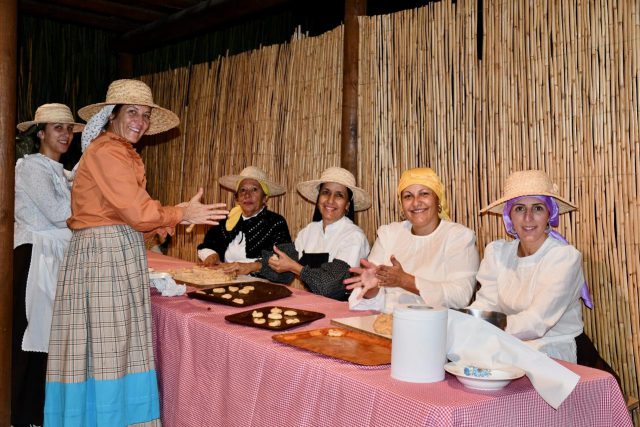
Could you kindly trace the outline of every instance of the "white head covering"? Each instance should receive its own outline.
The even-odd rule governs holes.
[[[116,105],[106,105],[95,114],[91,117],[85,126],[81,136],[81,144],[82,152],[84,152],[93,140],[103,131],[104,127],[108,121],[110,115]]]

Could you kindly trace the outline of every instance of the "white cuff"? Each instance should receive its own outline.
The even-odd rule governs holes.
[[[211,249],[207,248],[203,248],[203,249],[198,250],[197,254],[199,258],[201,261],[205,261],[209,256],[217,253],[217,252]]]
[[[376,296],[368,299],[361,296],[362,290],[362,286],[357,288],[353,289],[348,301],[350,310],[374,310],[381,311],[384,306],[385,300],[385,290],[381,288]]]

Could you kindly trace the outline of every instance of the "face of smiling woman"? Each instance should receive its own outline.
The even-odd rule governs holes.
[[[416,235],[427,235],[431,233],[436,229],[440,222],[439,213],[439,200],[435,193],[429,188],[420,184],[413,184],[402,190],[400,197],[403,211],[406,218],[412,225],[412,233]]]
[[[327,182],[322,184],[319,191],[319,195],[317,205],[322,217],[323,225],[326,226],[340,220],[347,212],[349,208],[348,191],[346,186],[337,183]]]
[[[542,245],[547,237],[547,235],[545,231],[549,220],[549,212],[547,207],[544,202],[536,198],[531,197],[527,197],[519,200],[512,206],[510,216],[514,229],[520,241],[519,250],[519,255],[524,256],[533,255]]]
[[[108,129],[133,144],[137,143],[146,132],[150,125],[151,107],[140,105],[130,105],[124,104],[115,115],[110,115],[110,124]]]
[[[43,130],[38,131],[37,136],[40,141],[40,153],[58,162],[62,154],[66,153],[73,138],[73,124],[53,123],[47,123]]]

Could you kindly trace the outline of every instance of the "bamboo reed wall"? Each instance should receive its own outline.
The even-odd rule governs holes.
[[[116,78],[116,55],[109,53],[110,36],[106,32],[19,14],[18,23],[17,122],[31,120],[34,116],[36,108],[45,103],[59,102],[68,105],[74,113],[81,107],[104,98],[108,84]],[[79,136],[61,160],[69,170],[73,167],[81,155]],[[32,152],[36,149],[32,143],[23,140],[16,145],[16,159]]]
[[[358,217],[371,242],[379,225],[400,219],[395,189],[401,170],[425,164],[434,168],[445,180],[453,219],[476,230],[480,252],[489,241],[506,236],[498,217],[478,217],[478,210],[499,196],[506,176],[515,169],[538,168],[546,170],[559,186],[561,193],[576,203],[580,211],[563,216],[559,229],[584,255],[584,268],[596,305],[595,311],[584,310],[585,328],[604,356],[621,375],[624,391],[637,396],[640,354],[638,276],[640,241],[638,127],[640,115],[640,6],[634,1],[588,0],[577,5],[560,0],[538,0],[531,2],[485,0],[483,13],[485,26],[484,58],[478,61],[476,0],[442,1],[419,9],[360,19],[359,183],[374,195],[374,207]],[[325,167],[339,164],[342,28],[315,38],[296,37],[290,44],[268,47],[211,62],[142,77],[154,88],[160,104],[168,106],[183,118],[179,131],[150,140],[144,152],[150,192],[169,204],[188,199],[202,184],[207,200],[232,202],[231,193],[218,187],[218,176],[238,172],[248,164],[258,165],[290,189],[285,196],[269,201],[271,208],[287,217],[293,237],[309,220],[313,208],[295,193],[296,182],[318,176]],[[203,239],[204,227],[189,235],[179,228],[169,254],[195,260],[195,246]]]
[[[590,0],[578,3],[559,0],[516,1],[484,0],[484,58],[479,62],[477,52],[477,2],[468,0],[453,2],[445,0],[425,7],[384,16],[361,17],[359,132],[360,183],[378,195],[362,223],[371,238],[374,227],[400,218],[395,189],[400,173],[407,168],[427,165],[433,167],[446,183],[453,219],[476,230],[481,251],[488,242],[506,236],[499,217],[478,217],[478,210],[500,196],[504,180],[512,171],[533,168],[545,169],[558,185],[561,193],[577,204],[580,212],[563,215],[559,229],[583,254],[585,274],[596,303],[595,311],[584,310],[585,328],[603,355],[621,375],[624,391],[638,397],[640,362],[638,271],[640,264],[640,165],[638,128],[640,113],[640,1]]]
[[[182,118],[179,132],[147,140],[148,145],[143,152],[147,173],[149,192],[170,205],[191,198],[200,185],[206,189],[205,198],[208,202],[221,201],[233,205],[232,193],[218,186],[218,177],[229,174],[237,174],[247,165],[255,165],[265,170],[271,178],[288,186],[287,193],[268,202],[270,208],[286,217],[293,236],[312,219],[313,206],[302,199],[295,190],[295,182],[317,178],[326,167],[339,165],[342,79],[342,26],[319,37],[304,38],[299,34],[288,44],[276,45],[233,56],[219,58],[215,61],[141,77],[155,89],[159,104],[172,109]],[[198,227],[189,235],[181,227],[174,237],[170,249],[170,254],[185,259],[196,260],[195,246],[203,240],[205,227]]]

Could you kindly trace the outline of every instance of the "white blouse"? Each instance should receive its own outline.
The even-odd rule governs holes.
[[[239,232],[233,240],[229,244],[225,253],[225,258],[224,262],[239,262],[248,263],[258,260],[254,259],[248,258],[246,252],[246,240],[243,232]],[[201,261],[205,261],[211,254],[216,254],[215,250],[208,248],[204,248],[197,251],[198,256]],[[263,207],[260,211],[249,217],[242,215],[243,220],[247,220],[256,216],[265,208]]]
[[[17,161],[15,169],[15,203],[14,226],[14,248],[24,244],[33,244],[32,232],[44,231],[67,228],[66,220],[71,216],[70,193],[70,184],[64,172],[62,164],[39,153],[28,155]]]
[[[322,221],[312,222],[303,228],[298,234],[295,240],[295,246],[300,258],[304,253],[329,253],[329,263],[337,258],[343,261],[352,267],[359,266],[361,258],[366,258],[369,252],[370,247],[366,236],[360,227],[356,225],[348,218],[344,216],[340,220],[328,225],[323,229]]]
[[[425,236],[412,235],[410,221],[392,223],[380,227],[377,233],[378,237],[367,260],[377,265],[391,265],[390,258],[392,254],[398,260],[404,271],[415,276],[415,282],[420,296],[396,287],[382,287],[375,298],[365,299],[360,296],[360,289],[356,288],[349,298],[350,308],[356,310],[379,310],[391,313],[396,304],[425,303],[434,306],[444,306],[454,308],[464,307],[469,303],[475,287],[475,277],[479,262],[479,257],[475,243],[475,235],[473,231],[457,223],[442,220],[434,232]]]
[[[477,277],[481,285],[477,298],[470,307],[485,310],[499,311],[507,314],[507,332],[525,341],[532,346],[552,357],[576,363],[576,347],[574,338],[583,332],[582,310],[580,294],[584,279],[582,267],[582,256],[577,249],[549,236],[535,254],[525,257],[518,257],[517,252],[519,240],[510,241],[500,240],[488,244]]]

